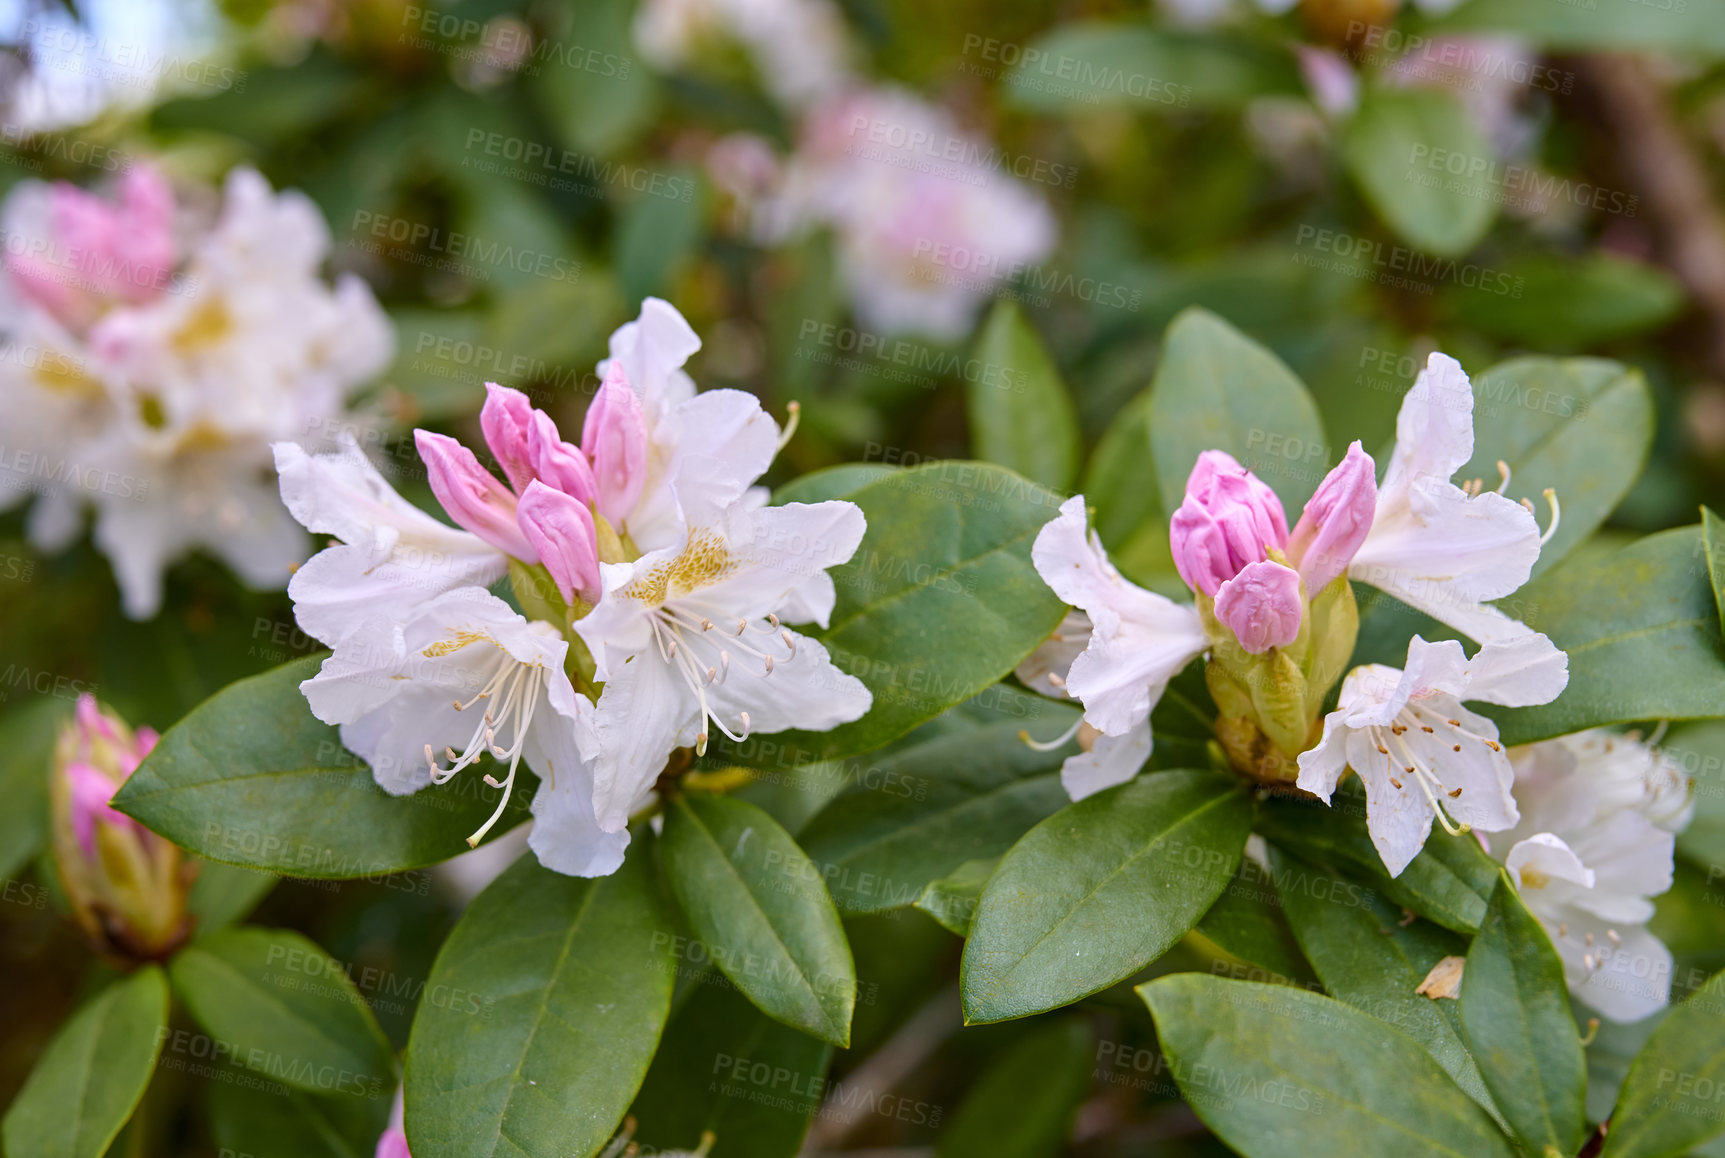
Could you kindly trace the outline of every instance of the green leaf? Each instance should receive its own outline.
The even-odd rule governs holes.
[[[636,171],[628,168],[622,175],[612,176],[612,164],[603,159],[624,155],[628,143],[652,122],[657,102],[657,84],[634,50],[629,23],[635,7],[627,0],[569,0],[546,9],[555,14],[545,37],[535,37],[530,88],[541,111],[568,147],[577,174],[597,170],[600,182],[628,181]]]
[[[1230,880],[1239,861],[1251,820],[1251,806],[1241,781],[1207,772],[1172,771],[1152,774],[1076,802],[1034,827],[1008,852],[982,894],[962,959],[961,986],[966,1024],[1007,1020],[1069,1004],[1124,979],[1159,956],[1195,925]]]
[[[707,198],[704,187],[693,170],[680,167],[649,179],[663,180],[666,192],[638,196],[620,210],[614,233],[614,262],[625,299],[632,304],[650,295],[666,292],[674,275],[691,259],[703,241]]]
[[[1484,708],[1498,722],[1503,743],[1517,745],[1601,726],[1653,719],[1682,720],[1725,716],[1725,644],[1722,640],[1719,608],[1705,562],[1701,528],[1687,527],[1653,534],[1604,557],[1583,559],[1555,570],[1516,593],[1526,624],[1544,633],[1569,656],[1569,682],[1564,692],[1550,704],[1520,709]]]
[[[1708,576],[1720,617],[1722,631],[1725,631],[1725,522],[1708,507],[1703,506],[1701,511],[1702,517],[1702,548],[1705,555]]]
[[[182,949],[168,966],[175,991],[210,1037],[231,1047],[233,1061],[265,1077],[313,1093],[372,1097],[392,1091],[396,1080],[394,1052],[359,993],[338,962],[301,934],[286,930],[245,928],[217,932]]]
[[[1293,520],[1320,480],[1329,455],[1316,405],[1302,383],[1275,355],[1216,315],[1191,307],[1176,317],[1167,331],[1164,354],[1154,380],[1148,425],[1163,511],[1176,511],[1183,501],[1188,477],[1202,450],[1219,449],[1231,454],[1275,489]]]
[[[1035,1029],[1008,1048],[983,1071],[939,1136],[935,1151],[937,1158],[1050,1158],[1064,1152],[1076,1110],[1089,1089],[1095,1049],[1087,1019],[1066,1017]]]
[[[1332,806],[1288,797],[1273,797],[1260,803],[1258,829],[1268,840],[1308,860],[1345,870],[1394,903],[1457,933],[1472,934],[1483,920],[1499,868],[1471,836],[1453,837],[1435,828],[1421,851],[1397,878],[1389,876],[1370,838],[1366,824],[1364,795],[1356,789],[1346,788],[1334,795]]]
[[[1644,378],[1638,370],[1606,360],[1526,357],[1500,363],[1473,380],[1475,445],[1473,458],[1461,468],[1460,477],[1497,480],[1500,459],[1514,470],[1505,495],[1533,503],[1543,526],[1550,520],[1543,490],[1553,488],[1563,511],[1559,530],[1541,550],[1534,574],[1548,570],[1603,523],[1640,476],[1652,443],[1655,410]],[[1522,592],[1498,604],[1514,616],[1526,593]]]
[[[1541,924],[1526,908],[1506,874],[1500,877],[1486,916],[1467,954],[1459,1001],[1464,1033],[1494,1100],[1516,1136],[1530,1152],[1573,1154],[1581,1147],[1585,1125],[1586,1062],[1571,1012],[1562,962]]]
[[[882,463],[861,462],[836,465],[804,475],[785,484],[774,492],[772,499],[774,506],[793,502],[814,503],[844,497],[864,486],[894,472],[898,468]]]
[[[0,720],[0,798],[7,802],[0,810],[0,878],[10,878],[42,848],[47,838],[49,819],[48,790],[53,768],[54,750],[60,727],[71,718],[71,703],[45,695],[7,712]]]
[[[1150,425],[1154,393],[1148,388],[1134,397],[1109,423],[1089,461],[1083,478],[1082,491],[1095,513],[1094,527],[1110,551],[1119,551],[1141,527],[1155,527],[1166,537],[1166,526],[1158,489],[1150,484],[1157,478],[1152,455]]]
[[[1597,0],[1554,7],[1545,0],[1471,0],[1435,23],[1444,34],[1476,31],[1515,37],[1533,48],[1622,52],[1652,48],[1672,49],[1682,54],[1725,54],[1725,5],[1718,0],[1679,0],[1653,7],[1630,0]],[[1551,65],[1530,64],[1528,85],[1533,88],[1568,94],[1575,84],[1576,74]],[[1489,65],[1482,63],[1471,67],[1476,72]]]
[[[208,1085],[210,1128],[221,1158],[249,1155],[264,1156],[291,1155],[295,1158],[374,1158],[379,1137],[387,1126],[394,1090],[383,1090],[375,1099],[338,1095],[315,1095],[267,1082],[257,1087],[216,1080]]]
[[[914,907],[926,913],[944,928],[961,937],[968,936],[977,904],[988,880],[998,865],[999,858],[965,861],[947,876],[929,883],[915,902]]]
[[[1338,1001],[1296,988],[1232,981],[1191,973],[1162,977],[1137,988],[1153,1015],[1163,1051],[1170,1057],[1175,1078],[1195,1113],[1230,1147],[1248,1158],[1331,1158],[1336,1154],[1394,1155],[1398,1158],[1511,1158],[1516,1153],[1486,1112],[1462,1092],[1424,1049],[1411,1038]]]
[[[212,861],[201,861],[188,898],[188,906],[195,921],[195,933],[201,937],[213,933],[245,917],[271,890],[279,879],[276,874],[241,868]]]
[[[315,674],[323,655],[302,659],[225,687],[171,728],[114,798],[114,807],[203,858],[300,877],[345,878],[381,875],[438,862],[466,850],[465,837],[480,827],[495,808],[497,793],[476,776],[461,775],[449,784],[392,798],[376,785],[368,767],[343,747],[338,729],[315,719],[297,685]],[[517,790],[491,838],[525,819],[530,795]]]
[[[1601,253],[1572,258],[1542,253],[1509,260],[1497,271],[1512,281],[1517,291],[1503,296],[1452,282],[1444,294],[1462,323],[1481,332],[1539,350],[1571,351],[1663,326],[1682,309],[1685,298],[1681,285],[1665,272],[1644,263]],[[1532,200],[1542,201],[1535,187],[1522,194]],[[1552,182],[1568,180],[1551,176]]]
[[[1378,899],[1373,890],[1272,847],[1272,865],[1292,931],[1330,996],[1396,1028],[1419,1042],[1461,1088],[1483,1105],[1491,1106],[1490,1094],[1461,1035],[1458,1012],[1453,1001],[1432,999],[1415,992],[1441,958],[1465,953],[1465,941],[1447,931],[1418,920],[1403,927],[1398,910]]]
[[[1313,975],[1284,913],[1284,903],[1277,893],[1276,874],[1269,872],[1249,857],[1243,858],[1232,880],[1193,930],[1223,953],[1238,960],[1268,970],[1274,980],[1301,983]]]
[[[912,904],[929,884],[970,860],[998,857],[1032,826],[1064,806],[1068,799],[1058,777],[1063,759],[1077,750],[1074,744],[1047,753],[1030,748],[1020,735],[1031,728],[1042,738],[1060,735],[1077,719],[1075,709],[998,685],[967,710],[953,713],[909,736],[904,744],[856,766],[854,784],[831,801],[802,831],[802,843],[819,867],[838,907],[846,913],[873,912]]]
[[[1037,532],[1058,513],[1059,497],[997,465],[949,460],[894,472],[845,495],[863,509],[869,526],[854,558],[831,571],[838,593],[830,629],[818,635],[839,668],[861,679],[874,695],[873,708],[859,720],[822,733],[786,732],[771,737],[781,753],[804,763],[874,750],[996,683],[1055,629],[1066,609],[1033,568],[1029,552]]]
[[[1701,866],[1725,863],[1725,719],[1677,726],[1671,729],[1661,747],[1663,754],[1677,762],[1683,773],[1693,780],[1694,817],[1687,827],[1676,836],[1678,853]]]
[[[669,802],[660,847],[666,875],[695,935],[709,948],[716,964],[758,1007],[779,1020],[839,1046],[847,1046],[856,998],[856,975],[848,943],[820,872],[794,840],[765,812],[751,804],[724,797],[684,794]]]
[[[151,1079],[166,1031],[168,1015],[168,989],[159,967],[148,965],[109,986],[82,1007],[57,1031],[7,1112],[0,1129],[7,1158],[100,1158],[128,1119]]]
[[[1036,111],[1086,111],[1103,108],[1167,114],[1190,108],[1239,108],[1260,95],[1298,95],[1302,86],[1290,55],[1212,33],[1194,33],[1094,20],[1063,25],[1024,47],[1021,54],[1004,55],[1019,45],[988,40],[966,52],[965,69],[985,78],[1000,77],[1008,104]]]
[[[1633,1061],[1613,1112],[1602,1158],[1660,1158],[1682,1154],[1725,1131],[1725,1113],[1721,1113],[1721,1091],[1725,1089],[1725,973],[1719,973],[1668,1014]]]
[[[1077,475],[1080,445],[1077,415],[1071,397],[1042,340],[1015,303],[1003,299],[994,306],[981,332],[973,357],[984,366],[984,373],[966,376],[966,406],[973,448],[979,458],[1005,466],[1036,482],[1056,490],[1069,489]]]
[[[704,1131],[713,1131],[717,1140],[710,1158],[795,1158],[828,1090],[825,1076],[833,1047],[764,1015],[713,974],[707,974],[672,1016],[630,1114],[640,1124],[636,1139],[648,1154],[695,1149]]]
[[[593,1155],[613,1133],[645,1075],[667,1017],[676,967],[673,932],[650,869],[651,843],[647,832],[636,832],[630,854],[614,876],[590,880],[554,874],[526,854],[472,902],[440,951],[427,982],[426,994],[447,994],[449,1000],[421,1002],[407,1048],[407,1130],[414,1152],[449,1158],[519,1154],[545,1158]]]
[[[1471,112],[1451,93],[1430,88],[1377,88],[1368,90],[1346,132],[1341,150],[1346,168],[1380,218],[1411,245],[1436,257],[1461,257],[1482,239],[1495,217],[1497,188],[1485,182],[1454,176],[1431,159],[1464,158],[1470,163],[1491,164],[1497,155],[1474,122]]]

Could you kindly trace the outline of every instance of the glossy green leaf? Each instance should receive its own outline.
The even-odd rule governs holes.
[[[1678,853],[1701,866],[1725,863],[1725,720],[1713,720],[1675,726],[1670,731],[1660,749],[1693,781],[1694,817],[1677,836]]]
[[[773,504],[780,505],[793,502],[812,503],[845,497],[851,492],[894,472],[898,468],[882,463],[861,462],[841,464],[819,470],[792,480],[773,492]]]
[[[267,1082],[259,1087],[219,1080],[209,1084],[209,1114],[211,1131],[221,1158],[249,1155],[253,1158],[374,1158],[378,1140],[387,1125],[394,1093],[384,1089],[376,1098],[312,1094]]]
[[[1074,803],[1034,827],[1007,853],[981,896],[962,960],[961,986],[966,1023],[1001,1021],[1067,1005],[1122,980],[1162,954],[1198,922],[1234,874],[1249,828],[1252,810],[1242,782],[1208,772],[1174,771],[1150,774]]]
[[[998,78],[1009,103],[1032,110],[1084,112],[1100,108],[1167,115],[1189,108],[1238,108],[1257,96],[1299,93],[1299,79],[1291,56],[1243,41],[1227,39],[1212,32],[1202,34],[1123,23],[1088,21],[1063,25],[1023,47],[1022,54],[1011,52],[1021,46],[989,39],[967,50],[964,69],[984,78]]]
[[[1394,1027],[1419,1042],[1461,1088],[1484,1106],[1492,1100],[1460,1031],[1459,1014],[1452,1000],[1435,1000],[1415,992],[1441,958],[1465,953],[1466,943],[1452,933],[1423,921],[1404,924],[1399,910],[1381,900],[1371,888],[1272,848],[1272,864],[1292,931],[1330,996]]]
[[[635,9],[627,0],[586,0],[556,6],[545,39],[535,37],[530,86],[540,110],[570,150],[569,154],[578,174],[584,166],[610,174],[610,165],[602,159],[623,155],[629,142],[651,124],[658,101],[655,77],[635,54],[629,23]],[[607,181],[642,180],[632,166],[619,176],[601,178]]]
[[[1512,1158],[1516,1151],[1482,1108],[1461,1091],[1425,1050],[1410,1037],[1338,1001],[1300,989],[1226,980],[1190,972],[1161,978],[1137,987],[1153,1016],[1163,1051],[1170,1057],[1174,1077],[1193,1110],[1228,1146],[1247,1158],[1331,1158],[1335,1155],[1394,1155],[1398,1158]]]
[[[724,797],[684,794],[668,803],[660,848],[666,875],[695,935],[706,945],[719,968],[756,1005],[775,1018],[836,1045],[847,1046],[856,996],[856,976],[848,943],[818,867],[768,814],[749,803]]]
[[[1093,526],[1111,552],[1120,550],[1141,528],[1152,527],[1166,534],[1166,526],[1151,449],[1150,422],[1154,393],[1148,388],[1134,397],[1108,424],[1087,465],[1081,490],[1094,512]]]
[[[1071,397],[1039,334],[1016,304],[1004,298],[993,307],[979,337],[973,357],[983,367],[979,373],[966,375],[966,406],[972,445],[978,458],[1007,467],[1036,482],[1056,490],[1069,489],[1077,476],[1080,445],[1077,415]]]
[[[1642,373],[1619,363],[1596,359],[1561,359],[1526,357],[1500,363],[1473,380],[1475,447],[1473,458],[1459,470],[1459,478],[1500,479],[1496,463],[1504,460],[1514,471],[1505,495],[1532,502],[1543,528],[1551,518],[1543,490],[1552,488],[1562,506],[1560,529],[1541,550],[1534,574],[1550,569],[1605,521],[1642,473],[1653,438],[1654,407]],[[1515,616],[1525,593],[1520,591],[1497,605]]]
[[[1390,877],[1370,839],[1366,824],[1364,796],[1357,790],[1345,788],[1334,796],[1332,806],[1290,797],[1274,797],[1260,803],[1258,830],[1269,840],[1307,860],[1343,870],[1375,893],[1450,930],[1470,934],[1478,928],[1497,878],[1498,867],[1471,836],[1452,837],[1435,827],[1421,853],[1396,877]]]
[[[370,769],[342,746],[338,729],[315,719],[297,685],[317,672],[322,655],[302,659],[225,687],[171,728],[114,798],[115,807],[203,858],[300,877],[347,878],[382,875],[441,861],[466,850],[465,837],[480,827],[495,808],[497,793],[476,776],[462,775],[446,785],[392,798],[374,783]],[[492,838],[526,818],[529,795],[517,789]]]
[[[372,1097],[389,1094],[396,1082],[395,1054],[352,981],[325,951],[298,932],[277,929],[245,928],[220,931],[183,948],[171,961],[169,969],[175,992],[210,1037],[231,1047],[233,1061],[266,1078],[313,1093]]]
[[[1066,610],[1032,567],[1029,551],[1038,531],[1058,514],[1058,496],[1008,470],[991,464],[947,461],[894,472],[845,495],[864,510],[868,529],[853,559],[831,571],[838,595],[829,630],[817,634],[837,666],[864,681],[874,696],[872,709],[859,720],[822,733],[786,732],[770,737],[779,756],[801,764],[875,749],[996,683],[1054,630]]]
[[[1705,556],[1708,576],[1720,615],[1722,631],[1725,631],[1725,522],[1708,507],[1702,506],[1702,548]]]
[[[1575,259],[1542,253],[1506,262],[1497,272],[1511,280],[1512,293],[1496,294],[1453,282],[1445,292],[1459,319],[1470,328],[1535,349],[1569,352],[1658,327],[1672,319],[1683,307],[1685,299],[1681,285],[1669,274],[1643,263],[1599,252]],[[1538,192],[1544,180],[1555,186],[1565,178],[1540,173],[1522,195],[1537,204],[1549,200]],[[1620,206],[1628,195],[1613,193]]]
[[[1089,1089],[1096,1050],[1087,1020],[1068,1016],[1037,1028],[998,1055],[982,1072],[940,1134],[935,1150],[936,1158],[1050,1158],[1064,1152],[1076,1110]]]
[[[1651,5],[1629,0],[1607,0],[1554,6],[1544,0],[1471,0],[1437,21],[1437,29],[1444,33],[1480,32],[1514,37],[1535,48],[1624,52],[1639,49],[1670,49],[1682,53],[1725,54],[1725,5],[1718,0],[1667,0]],[[1529,62],[1528,83],[1530,88],[1567,94],[1575,87],[1576,75],[1556,62],[1541,64]],[[1626,215],[1633,213],[1633,206],[1625,206]],[[1474,71],[1487,65],[1467,65]]]
[[[49,825],[48,789],[52,773],[54,748],[61,725],[71,718],[71,702],[43,695],[7,711],[0,719],[0,798],[7,802],[0,810],[0,878],[10,878],[45,845]]]
[[[891,751],[855,763],[854,782],[812,819],[800,836],[842,911],[849,913],[880,911],[914,903],[927,885],[969,860],[998,857],[1032,826],[1064,806],[1068,799],[1058,779],[1061,763],[1078,749],[1073,743],[1051,752],[1033,750],[1020,736],[1027,731],[1046,739],[1062,734],[1077,718],[1075,709],[999,685],[975,701],[916,732]]]
[[[706,1130],[717,1137],[709,1158],[796,1158],[806,1133],[829,1091],[826,1074],[833,1047],[761,1013],[715,975],[708,972],[673,1014],[630,1114],[639,1124],[635,1138],[648,1154],[694,1149]],[[841,1111],[861,1112],[858,1093],[837,1085],[834,1105]]]
[[[242,919],[271,891],[279,878],[273,873],[243,868],[212,861],[201,861],[188,898],[188,907],[195,921],[195,933],[199,936],[206,936]]]
[[[100,1158],[133,1112],[154,1071],[168,1020],[168,989],[159,967],[148,965],[109,986],[79,1009],[53,1037],[6,1113],[0,1132],[7,1158]]]
[[[1716,975],[1668,1014],[1634,1059],[1615,1106],[1602,1158],[1660,1158],[1681,1155],[1725,1131],[1725,1113],[1720,1112],[1725,1090],[1725,972]]]
[[[999,858],[965,861],[946,876],[929,883],[917,899],[914,907],[926,913],[943,927],[961,937],[968,935],[981,894],[999,862]]]
[[[1433,258],[1456,258],[1466,253],[1485,235],[1495,216],[1499,190],[1482,177],[1452,175],[1446,168],[1449,157],[1460,157],[1483,165],[1495,162],[1496,153],[1456,94],[1436,88],[1386,87],[1368,90],[1346,130],[1342,151],[1345,167],[1381,219],[1409,244]]]
[[[1700,527],[1687,527],[1654,534],[1601,558],[1583,559],[1555,570],[1516,593],[1526,624],[1547,635],[1569,655],[1569,685],[1551,704],[1519,709],[1487,708],[1484,712],[1498,721],[1503,742],[1514,745],[1600,726],[1652,719],[1682,720],[1725,716],[1725,652],[1718,605],[1709,576]]]
[[[1459,1002],[1464,1034],[1495,1102],[1516,1136],[1530,1152],[1572,1154],[1580,1148],[1585,1128],[1586,1064],[1571,1009],[1561,960],[1540,922],[1526,909],[1508,876],[1501,876],[1485,918],[1468,951]]]
[[[1163,357],[1155,377],[1148,426],[1163,511],[1174,512],[1183,501],[1187,479],[1202,450],[1218,449],[1228,452],[1275,489],[1293,521],[1321,479],[1329,456],[1317,407],[1302,383],[1275,354],[1212,313],[1193,307],[1182,312],[1168,328]]]
[[[1262,979],[1301,983],[1314,976],[1284,913],[1284,903],[1277,893],[1277,876],[1249,857],[1244,858],[1227,886],[1193,931],[1227,956],[1267,971],[1272,976]]]
[[[658,190],[635,197],[619,210],[614,233],[614,260],[618,279],[626,301],[634,303],[650,295],[668,292],[669,280],[692,258],[704,239],[707,194],[694,170],[678,167],[650,178]]]
[[[407,1131],[413,1151],[437,1157],[528,1155],[534,1158],[589,1158],[612,1136],[646,1073],[670,1009],[677,941],[651,870],[651,841],[639,831],[622,868],[610,877],[589,880],[556,874],[526,854],[472,902],[438,954],[425,990],[446,999],[421,1001],[407,1048]]]

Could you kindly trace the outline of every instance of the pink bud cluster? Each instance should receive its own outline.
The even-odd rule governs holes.
[[[1370,528],[1376,504],[1375,464],[1357,440],[1319,487],[1290,535],[1280,500],[1270,488],[1224,450],[1203,451],[1189,477],[1183,503],[1170,522],[1172,556],[1180,576],[1194,592],[1213,598],[1216,618],[1229,627],[1246,651],[1255,655],[1293,642],[1299,632],[1307,600],[1344,573]],[[1286,563],[1270,558],[1273,549]]]
[[[562,440],[554,421],[518,391],[487,382],[488,398],[481,411],[481,426],[487,445],[509,481],[507,487],[481,465],[471,451],[451,437],[416,429],[416,441],[435,497],[454,521],[500,551],[529,564],[544,563],[565,601],[596,601],[601,593],[596,515],[619,526],[634,508],[646,479],[648,433],[640,402],[615,359],[587,414],[579,446]]]
[[[151,751],[159,738],[155,732],[142,726],[128,737],[100,710],[94,697],[86,694],[78,699],[75,715],[73,750],[62,768],[69,792],[70,814],[74,837],[86,858],[93,860],[97,858],[96,837],[98,826],[118,828],[136,834],[141,839],[157,839],[136,822],[110,806],[111,797]]]
[[[127,170],[120,183],[118,203],[110,202],[67,183],[56,183],[49,192],[47,231],[41,247],[6,252],[5,267],[22,294],[68,325],[81,326],[92,323],[109,303],[139,304],[157,298],[166,287],[176,257],[173,232],[174,202],[171,188],[157,172],[139,164]]]

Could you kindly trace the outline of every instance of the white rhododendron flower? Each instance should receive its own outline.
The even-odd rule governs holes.
[[[1403,670],[1376,664],[1353,668],[1342,684],[1337,710],[1326,715],[1321,742],[1299,756],[1298,787],[1328,802],[1345,772],[1351,768],[1365,786],[1369,834],[1391,876],[1398,876],[1422,848],[1435,820],[1452,833],[1474,829],[1491,832],[1512,828],[1520,818],[1511,789],[1514,775],[1494,722],[1463,707],[1463,700],[1521,707],[1553,700],[1568,683],[1567,658],[1530,633],[1505,644],[1486,644],[1470,659],[1457,641],[1429,642],[1415,635]]]
[[[0,508],[35,495],[29,523],[31,539],[45,550],[60,550],[79,534],[86,505],[96,509],[94,540],[114,566],[127,614],[144,619],[158,610],[165,567],[194,548],[209,549],[255,587],[281,586],[304,549],[304,535],[283,507],[270,474],[271,442],[311,440],[342,426],[347,397],[388,363],[394,342],[387,320],[362,281],[344,276],[331,287],[318,273],[329,248],[328,231],[311,202],[296,192],[274,193],[260,175],[242,168],[230,174],[215,219],[178,206],[166,181],[139,165],[126,172],[114,201],[72,187],[23,182],[10,194],[0,215],[8,241],[3,328],[11,356],[0,360],[0,382],[9,402],[0,412]]]
[[[1637,1021],[1658,1011],[1669,1001],[1673,962],[1670,951],[1645,927],[1655,910],[1651,899],[1672,885],[1675,836],[1694,814],[1687,777],[1664,753],[1632,736],[1593,730],[1513,749],[1509,754],[1515,773],[1514,791],[1522,815],[1516,827],[1490,836],[1489,849],[1510,871],[1526,904],[1545,927],[1559,953],[1572,995],[1613,1021]]]
[[[676,70],[696,62],[702,54],[730,41],[746,50],[763,85],[782,105],[796,110],[824,97],[848,82],[852,49],[841,9],[831,0],[647,0],[636,10],[632,36],[643,57],[660,70]]]

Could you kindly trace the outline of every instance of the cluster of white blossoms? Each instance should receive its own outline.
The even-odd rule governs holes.
[[[842,15],[832,0],[649,0],[636,13],[635,39],[644,56],[660,68],[686,67],[715,44],[730,41],[744,46],[769,92],[800,124],[796,152],[782,159],[764,138],[736,133],[713,145],[707,160],[715,180],[738,201],[747,232],[762,244],[781,244],[822,228],[833,231],[841,276],[862,325],[886,333],[918,333],[949,341],[968,334],[981,302],[1051,254],[1059,231],[1050,207],[1013,173],[1041,174],[1053,184],[1064,170],[1039,159],[1013,156],[964,130],[948,111],[898,87],[868,84],[849,67],[855,55]]]
[[[365,283],[349,275],[327,285],[318,272],[330,246],[327,228],[310,200],[295,192],[275,193],[259,174],[242,168],[230,174],[217,207],[210,191],[198,190],[179,202],[167,181],[149,167],[127,169],[112,201],[66,184],[20,183],[0,209],[6,272],[0,292],[0,393],[0,510],[34,497],[28,524],[31,541],[48,552],[62,549],[81,533],[84,508],[95,508],[94,541],[112,562],[128,616],[145,619],[160,607],[164,568],[193,548],[209,549],[254,587],[281,587],[304,550],[305,538],[281,506],[270,470],[270,443],[310,437],[341,419],[350,392],[385,368],[393,352],[393,332]]]
[[[469,840],[475,845],[504,813],[522,761],[540,777],[529,844],[546,867],[572,875],[604,876],[622,864],[630,817],[652,801],[656,782],[679,747],[703,752],[715,730],[734,739],[795,727],[822,730],[859,718],[872,703],[864,684],[837,669],[822,646],[784,625],[828,621],[837,595],[827,569],[851,558],[866,528],[861,509],[844,501],[768,506],[758,481],[787,437],[751,394],[731,389],[698,393],[682,365],[702,344],[682,316],[664,301],[647,298],[639,319],[616,330],[578,443],[564,441],[553,420],[517,391],[489,384],[480,427],[504,480],[492,475],[465,446],[441,434],[415,432],[433,492],[459,531],[418,510],[394,492],[350,439],[337,453],[311,455],[292,442],[275,447],[283,500],[304,526],[338,540],[299,568],[289,588],[300,626],[334,651],[302,689],[318,718],[340,726],[344,744],[367,761],[383,789],[399,796],[447,781],[489,755],[507,768],[494,814]],[[507,574],[526,615],[487,589]]]

